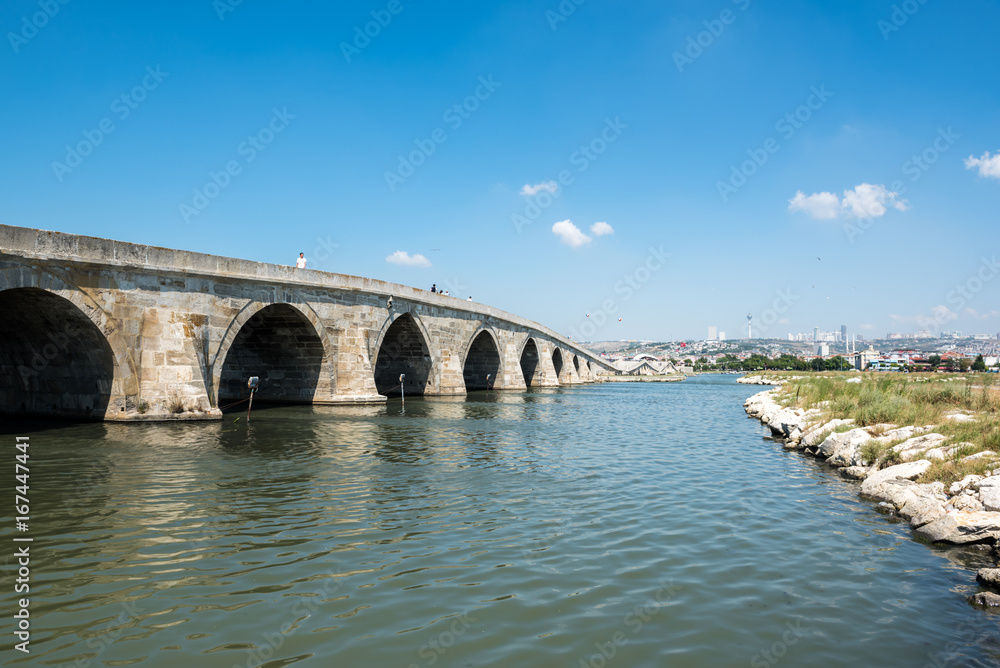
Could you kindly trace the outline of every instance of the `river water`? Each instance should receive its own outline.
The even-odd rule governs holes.
[[[782,450],[742,410],[743,399],[761,389],[735,384],[733,376],[705,376],[678,383],[617,384],[442,398],[395,400],[383,407],[290,407],[255,410],[250,423],[231,414],[222,423],[125,425],[4,425],[5,450],[13,460],[15,434],[30,436],[31,513],[31,655],[11,650],[14,578],[13,517],[5,517],[4,664],[48,666],[414,666],[983,666],[1000,664],[1000,617],[971,607],[964,597],[978,590],[972,568],[993,564],[983,555],[914,543],[905,524],[891,524],[857,496],[857,487],[809,458]]]

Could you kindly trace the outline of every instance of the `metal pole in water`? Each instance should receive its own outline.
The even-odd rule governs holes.
[[[252,408],[252,401],[254,393],[257,388],[259,384],[259,377],[250,377],[248,380],[248,387],[250,390],[250,395],[247,416],[247,420],[249,423],[250,416],[250,412]]]
[[[400,382],[401,396],[402,403],[405,407],[405,397],[404,386],[405,374],[400,374],[399,379]]]

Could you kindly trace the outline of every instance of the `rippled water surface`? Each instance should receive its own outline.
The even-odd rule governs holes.
[[[972,666],[1000,664],[1000,617],[969,607],[964,597],[978,590],[972,568],[987,564],[986,557],[915,544],[906,525],[890,524],[857,497],[857,487],[803,456],[784,452],[742,410],[743,399],[761,389],[737,385],[729,375],[668,384],[617,384],[513,393],[482,393],[459,399],[410,399],[380,407],[302,407],[255,410],[253,419],[206,424],[4,426],[4,431],[31,435],[32,653],[27,657],[4,646],[5,663],[45,666],[592,666]],[[4,520],[6,577],[2,598],[8,630],[14,605],[10,515]],[[13,460],[13,435],[5,435],[5,450]],[[14,481],[2,481],[10,499]]]

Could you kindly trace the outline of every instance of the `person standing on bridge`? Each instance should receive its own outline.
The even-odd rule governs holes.
[[[296,261],[296,267],[300,269],[306,268],[307,259],[304,257],[304,253],[300,253],[300,254]]]
[[[430,290],[432,293],[436,293],[437,292],[436,288],[436,284],[432,284],[432,286]]]

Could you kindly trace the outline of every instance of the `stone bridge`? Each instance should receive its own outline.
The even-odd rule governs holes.
[[[375,403],[397,395],[459,395],[478,390],[516,390],[590,382],[609,365],[589,351],[537,323],[481,304],[377,280],[0,224],[0,412],[112,420],[181,419],[219,419],[225,407],[248,397],[247,378],[261,378],[255,401],[308,404]]]

